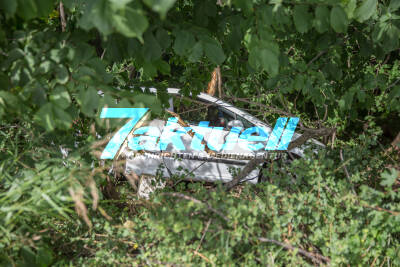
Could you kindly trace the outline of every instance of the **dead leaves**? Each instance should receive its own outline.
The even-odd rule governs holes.
[[[74,189],[70,187],[69,190],[69,192],[75,204],[75,209],[78,215],[79,216],[83,219],[90,229],[92,228],[92,222],[89,220],[87,207],[86,206],[83,201],[83,190],[81,189],[76,190],[78,191],[74,191]]]

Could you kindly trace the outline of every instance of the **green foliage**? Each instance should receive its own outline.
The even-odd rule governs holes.
[[[65,22],[59,9],[60,1],[46,0],[0,0],[0,265],[21,266],[78,265],[164,265],[173,263],[207,265],[313,265],[311,260],[275,244],[261,242],[259,237],[273,239],[307,251],[329,257],[333,266],[350,265],[398,266],[400,257],[399,154],[391,143],[400,130],[400,70],[399,65],[400,1],[354,0],[333,1],[201,0],[63,0]],[[211,188],[200,183],[173,183],[147,201],[138,200],[129,184],[108,175],[109,161],[103,166],[96,156],[101,148],[97,141],[122,125],[118,120],[104,121],[98,118],[101,107],[149,107],[156,116],[168,105],[168,97],[163,90],[167,87],[181,87],[185,94],[198,93],[206,87],[211,72],[219,64],[221,68],[226,101],[235,96],[249,101],[234,103],[268,122],[276,120],[275,107],[299,116],[303,124],[310,127],[336,127],[336,135],[318,155],[311,154],[288,165],[269,164],[263,174],[263,182],[255,186],[244,185],[236,192],[225,192],[219,186]],[[205,202],[226,216],[226,220],[200,204],[168,195],[169,191],[179,192]],[[160,89],[156,97],[132,88],[153,86]]]

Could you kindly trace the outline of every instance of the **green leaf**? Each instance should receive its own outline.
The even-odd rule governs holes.
[[[175,4],[176,0],[144,0],[144,3],[154,11],[160,14],[161,18],[164,19],[165,19],[166,15],[170,8]]]
[[[69,75],[68,71],[65,66],[61,65],[57,68],[56,75],[56,79],[58,83],[63,84],[67,83],[69,79]]]
[[[157,67],[157,68],[162,74],[166,75],[170,74],[171,69],[169,64],[167,62],[160,59],[154,62]]]
[[[99,96],[96,90],[92,87],[90,87],[86,90],[81,90],[78,97],[78,103],[80,104],[81,110],[84,114],[91,117],[95,116],[99,103]]]
[[[400,86],[395,86],[391,88],[391,91],[389,95],[389,99],[393,99],[397,97],[400,97]]]
[[[377,0],[363,0],[361,6],[356,9],[355,13],[355,17],[359,22],[363,22],[368,19],[377,12]]]
[[[24,57],[25,55],[24,50],[23,52],[20,48],[16,48],[12,50],[11,50],[8,55],[7,59],[5,61],[1,62],[1,66],[5,68],[9,68],[13,63],[19,59]]]
[[[72,118],[71,115],[62,109],[55,106],[52,106],[55,121],[57,128],[62,129],[67,129],[71,126],[72,122]]]
[[[329,18],[330,15],[329,10],[326,6],[317,6],[316,10],[315,11],[315,15],[314,26],[316,30],[320,33],[323,33],[329,30],[330,23]]]
[[[107,0],[97,0],[95,1],[89,1],[86,6],[86,8],[83,14],[78,23],[80,27],[86,30],[90,30],[91,28],[96,27],[102,34],[107,35],[113,32],[113,23],[114,19],[111,7]]]
[[[93,80],[92,79],[93,77],[97,77],[96,74],[96,72],[91,68],[86,66],[82,66],[74,73],[73,74],[73,79],[85,82],[89,82]]]
[[[212,62],[217,65],[219,65],[224,61],[226,57],[222,48],[219,42],[216,40],[210,37],[206,36],[201,36],[201,40],[205,54],[210,60]]]
[[[65,86],[59,85],[58,84],[50,95],[49,98],[52,103],[63,109],[67,108],[70,105],[71,101],[70,96]]]
[[[25,246],[21,248],[21,257],[23,260],[24,266],[36,266],[35,258],[35,254],[34,253],[29,247]]]
[[[183,55],[195,45],[195,39],[191,32],[183,30],[178,30],[174,32],[175,38],[176,38],[173,47],[174,51],[179,55]]]
[[[158,59],[160,58],[162,54],[162,50],[161,47],[158,42],[154,36],[151,32],[147,32],[144,37],[144,44],[143,51],[145,60],[149,61],[153,61]]]
[[[389,24],[386,31],[383,36],[382,45],[383,49],[387,52],[393,51],[393,50],[397,49],[399,45],[399,41],[400,31],[394,24]]]
[[[60,49],[53,49],[51,50],[50,51],[50,58],[57,63],[60,63],[62,61],[63,57],[62,53]]]
[[[343,99],[344,98],[340,99],[338,103],[339,107],[341,110],[345,110],[346,104],[345,100]]]
[[[352,19],[354,17],[354,13],[356,9],[357,5],[357,0],[349,0],[344,8],[345,11],[347,15],[348,19]]]
[[[87,64],[90,68],[94,70],[94,72],[93,76],[97,78],[100,81],[104,83],[109,83],[112,81],[112,77],[111,74],[106,71],[107,66],[105,61],[97,57],[90,59],[87,63]]]
[[[51,103],[45,103],[47,104],[43,105],[35,115],[35,120],[47,130],[45,131],[51,131],[55,129],[55,120],[53,112]]]
[[[191,62],[196,62],[202,57],[203,53],[203,47],[201,42],[197,42],[190,51],[190,53],[188,59]]]
[[[303,89],[304,85],[304,76],[303,76],[299,74],[297,74],[294,81],[293,85],[294,89],[298,90],[296,91],[301,91]]]
[[[391,171],[385,171],[381,174],[382,180],[380,183],[381,186],[390,187],[394,184],[396,180],[399,176],[398,171],[393,168],[389,170]]]
[[[211,1],[196,1],[194,7],[194,21],[198,26],[207,27],[210,21],[209,17],[215,17],[217,13],[217,5]]]
[[[0,72],[0,90],[8,90],[10,88],[11,84],[9,79],[7,75],[2,72]]]
[[[170,47],[171,43],[171,39],[168,33],[165,29],[161,28],[159,28],[156,32],[156,38],[158,42],[158,43],[162,48],[164,50]]]
[[[36,262],[38,266],[45,267],[50,266],[53,260],[53,254],[51,250],[47,248],[43,247],[42,247],[38,249],[36,257]]]
[[[308,6],[304,5],[296,5],[295,4],[293,17],[295,26],[298,32],[302,33],[306,33],[309,29],[311,25],[312,17],[310,13],[308,11]]]
[[[37,106],[41,106],[45,104],[47,101],[47,96],[45,91],[41,85],[42,84],[36,84],[32,89],[32,95],[31,95],[33,103],[37,105]]]
[[[113,26],[115,27],[117,31],[127,37],[138,37],[143,42],[142,36],[144,32],[147,28],[149,24],[147,18],[142,14],[141,10],[137,10],[129,7],[124,8],[126,9],[120,11],[119,14],[115,14],[112,19]]]
[[[47,73],[51,70],[52,64],[50,60],[47,60],[40,63],[38,71],[39,71],[39,73],[43,74]]]
[[[326,64],[323,69],[330,77],[336,80],[340,80],[342,78],[343,74],[342,70],[339,67],[336,63],[330,62]]]
[[[13,16],[15,13],[17,9],[17,1],[15,0],[3,0],[1,1],[0,2],[0,10],[4,10],[7,15],[9,16]]]
[[[131,2],[133,1],[131,0],[109,0],[110,3],[113,10],[118,10],[125,9],[127,5]]]
[[[250,14],[253,10],[253,1],[251,0],[233,0],[233,4],[238,8],[239,8],[246,14]]]
[[[330,19],[331,25],[334,30],[339,33],[342,33],[347,31],[348,21],[347,16],[343,9],[339,6],[335,6],[331,11],[330,15]]]
[[[38,13],[37,14],[38,17],[46,17],[51,13],[54,8],[54,2],[56,1],[50,0],[35,0],[37,8]]]
[[[150,108],[152,112],[157,114],[161,114],[162,110],[160,101],[156,96],[147,94],[140,93],[136,95],[135,95],[134,99],[135,103],[135,106],[139,104],[139,103],[143,103],[145,107]]]
[[[249,63],[253,68],[258,69],[264,70],[272,76],[274,76],[278,74],[279,68],[279,54],[274,51],[274,50],[267,47],[259,47],[257,46],[250,50],[249,57]]]
[[[399,9],[400,5],[400,1],[396,0],[391,0],[390,4],[389,5],[389,9],[392,11],[397,11],[395,10]]]
[[[37,16],[38,8],[37,10],[36,2],[33,0],[16,0],[14,1],[18,1],[18,3],[17,14],[21,17],[26,20],[29,20],[36,17]]]
[[[151,62],[147,61],[143,64],[143,75],[147,78],[152,78],[156,76],[157,74],[157,69],[155,65]]]
[[[95,57],[95,48],[85,43],[78,43],[76,47],[77,48],[70,48],[67,55],[67,59],[71,61],[73,66],[76,67],[80,65],[85,63],[92,58]]]
[[[0,89],[0,105],[6,107],[6,106],[10,108],[15,107],[19,105],[19,102],[18,97],[11,93],[6,91],[1,91]]]

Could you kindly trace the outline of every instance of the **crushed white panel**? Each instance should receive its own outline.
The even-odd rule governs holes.
[[[140,179],[138,191],[137,193],[139,198],[142,198],[149,199],[151,193],[153,193],[156,189],[160,189],[164,188],[166,183],[163,181],[157,181],[155,177],[147,176],[142,176],[142,178]]]

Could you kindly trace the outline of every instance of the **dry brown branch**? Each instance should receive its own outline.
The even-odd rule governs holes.
[[[125,173],[125,177],[126,177],[129,183],[134,190],[137,190],[137,182],[139,181],[139,177],[138,176],[135,172],[131,171],[130,173]]]
[[[345,172],[347,178],[350,179],[350,175],[347,169],[347,168],[346,164],[343,164],[342,166]],[[341,148],[339,153],[341,161],[344,162],[344,159],[342,150]]]
[[[351,177],[349,173],[346,165],[348,164],[345,162],[344,161],[343,153],[342,149],[340,149],[339,154],[341,161],[344,162],[342,166],[344,170],[349,183],[350,183],[350,184],[352,188],[352,191],[355,195],[356,193],[354,187],[351,181],[351,180],[350,176]]]
[[[209,219],[206,225],[204,231],[203,229],[203,233],[198,246],[195,251],[197,252],[200,248],[206,234],[211,223],[212,219]]]
[[[307,68],[308,67],[315,61],[325,53],[327,51],[323,50],[325,51],[321,51],[307,64]]]
[[[362,206],[368,208],[373,209],[379,211],[381,211],[389,213],[392,215],[396,216],[400,215],[400,212],[388,210],[377,206],[370,206],[365,204]]]
[[[65,32],[67,24],[66,21],[65,13],[64,8],[62,1],[60,1],[59,6],[59,10],[60,18],[61,28],[62,32]]]
[[[218,76],[218,88],[219,98],[222,98],[222,78],[220,70],[220,69],[219,65],[217,68]]]
[[[228,190],[229,190],[239,184],[250,172],[254,170],[257,166],[265,161],[265,159],[255,158],[251,160],[246,164],[246,165],[232,181],[229,182],[225,184],[225,189]]]
[[[302,129],[306,131],[299,137],[290,143],[288,150],[291,150],[302,145],[308,140],[312,138],[332,135],[335,131],[335,129],[333,128],[310,129],[303,128]]]
[[[400,144],[400,131],[392,142],[391,145],[395,147],[396,145]]]
[[[286,249],[286,250],[295,251],[300,254],[319,264],[323,264],[325,263],[329,264],[330,262],[330,258],[324,256],[316,253],[311,253],[299,248],[293,246],[289,244],[280,242],[275,240],[261,237],[259,237],[258,240],[262,242],[265,242],[275,244],[280,246]]]
[[[178,119],[178,124],[182,126],[183,127],[189,127],[189,125],[181,119],[181,117],[177,114],[169,110],[166,110],[166,112],[167,112]],[[201,141],[201,145],[202,143],[205,147],[205,151],[211,156],[215,156],[216,154],[216,153],[208,148],[207,143],[204,139],[202,140]],[[192,130],[189,130],[187,133],[193,138],[195,134],[196,133]]]
[[[196,250],[192,252],[194,253],[194,254],[201,257],[203,259],[209,263],[211,263],[211,261],[205,256]]]
[[[96,184],[94,179],[92,178],[94,177],[90,177],[88,183],[89,189],[90,187],[90,191],[92,198],[93,201],[92,206],[93,210],[96,210],[98,205],[99,197]]]
[[[222,95],[222,84],[220,68],[218,65],[214,70],[213,70],[211,79],[209,83],[208,84],[206,93],[212,96],[214,96],[217,89],[218,89],[219,96],[221,99]]]
[[[259,103],[249,100],[246,98],[242,98],[226,96],[224,97],[235,101],[239,101],[243,102],[260,107],[266,110],[268,110],[274,113],[292,117],[297,116],[293,114],[279,109],[275,107],[269,106]]]
[[[208,108],[208,107],[214,105],[212,104],[206,104],[202,106],[201,107],[188,110],[183,111],[177,114],[179,114],[179,115],[195,111],[200,110],[202,110]]]
[[[88,226],[90,228],[92,228],[92,224],[87,214],[87,210],[86,206],[83,201],[83,194],[82,190],[80,190],[77,192],[76,192],[71,188],[69,188],[69,192],[71,196],[74,201],[75,205],[75,209],[78,215],[78,216],[82,217],[82,218]]]
[[[113,220],[112,219],[106,212],[103,208],[99,206],[98,209],[101,215],[109,221]]]

